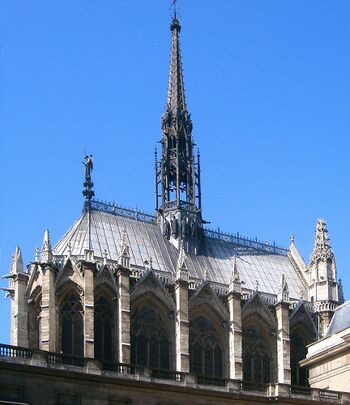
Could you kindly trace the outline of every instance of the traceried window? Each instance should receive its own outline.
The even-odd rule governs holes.
[[[113,352],[114,342],[113,336],[114,334],[114,329],[113,312],[110,304],[103,296],[96,301],[94,309],[94,349],[95,357],[102,360],[112,361],[114,356],[114,350]]]
[[[61,349],[63,354],[73,355],[82,357],[84,353],[83,326],[83,307],[79,296],[75,293],[70,293],[65,298],[62,304],[60,312],[61,320]]]
[[[144,305],[138,308],[132,318],[131,327],[131,363],[147,367],[165,369],[169,369],[170,343],[168,333],[162,320],[154,306],[150,305]]]
[[[294,385],[308,386],[307,375],[307,370],[303,367],[299,367],[299,361],[305,358],[307,353],[306,345],[307,345],[306,339],[297,332],[291,334],[290,339],[290,344],[291,366],[291,384]]]
[[[216,330],[215,329],[209,320],[202,316],[199,316],[190,322],[190,368],[191,372],[201,375],[218,377],[222,377],[223,373],[223,353]]]
[[[271,382],[271,358],[265,341],[259,329],[253,326],[244,330],[242,338],[243,364],[243,379],[248,382],[252,382],[258,384],[263,384]]]

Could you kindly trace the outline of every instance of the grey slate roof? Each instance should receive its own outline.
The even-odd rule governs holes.
[[[326,336],[330,336],[339,332],[342,330],[350,327],[350,301],[348,301],[343,304],[335,309],[333,317],[328,328]]]
[[[210,281],[225,285],[229,285],[232,269],[232,258],[237,255],[237,264],[243,288],[255,291],[257,282],[261,292],[277,295],[282,274],[284,274],[288,285],[291,298],[299,299],[301,294],[308,296],[301,276],[286,254],[276,254],[224,240],[220,240],[206,236],[204,248],[199,255],[188,255],[187,261],[191,278],[202,280],[206,277]],[[175,274],[178,255],[177,249],[167,240],[163,237],[157,223],[150,221],[146,222],[100,210],[94,209],[91,212],[90,235],[91,247],[94,251],[95,257],[103,258],[106,249],[108,259],[116,261],[118,257],[118,249],[121,242],[122,230],[126,229],[127,241],[130,248],[130,260],[131,266],[145,268],[144,262],[152,257],[154,270],[164,271],[171,274]],[[70,241],[71,255],[82,256],[88,247],[88,216],[85,212],[61,239],[54,248],[54,255],[68,255],[68,241]]]

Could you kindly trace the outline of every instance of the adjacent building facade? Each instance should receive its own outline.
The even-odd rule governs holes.
[[[52,379],[69,378],[62,374],[65,364],[84,368],[84,376],[76,377],[84,387],[90,378],[102,386],[111,382],[98,380],[113,372],[129,376],[132,382],[125,394],[125,401],[132,401],[132,393],[143,389],[147,379],[167,378],[180,385],[177,391],[180,395],[184,385],[191,395],[200,395],[200,403],[210,403],[210,399],[224,403],[255,403],[251,397],[263,392],[268,396],[287,395],[290,402],[291,387],[304,387],[309,396],[307,371],[298,364],[307,354],[307,345],[325,336],[335,310],[343,301],[341,287],[337,279],[335,259],[328,239],[326,223],[321,219],[317,221],[314,247],[309,264],[304,263],[291,236],[290,246],[286,248],[207,228],[202,217],[200,155],[195,153],[192,135],[192,122],[185,99],[179,38],[181,27],[175,15],[171,24],[172,41],[169,79],[166,109],[162,117],[162,136],[160,157],[155,153],[155,191],[156,211],[152,215],[95,200],[92,179],[93,161],[91,156],[85,157],[84,208],[82,214],[61,239],[52,247],[49,232],[45,231],[41,252],[37,250],[34,261],[24,267],[20,249],[16,248],[8,276],[10,286],[5,290],[11,299],[11,345],[21,347],[33,361],[4,367],[14,373],[31,373],[31,368],[61,363],[61,370],[51,371]],[[134,380],[141,370],[150,370],[144,383]],[[224,397],[214,393],[216,386],[226,386]],[[17,356],[4,346],[2,358]],[[174,386],[157,386],[164,393],[174,391]],[[207,385],[213,392],[199,391],[201,384]],[[152,403],[152,396],[142,402],[142,396],[134,403]],[[111,396],[105,403],[121,403]],[[246,398],[243,390],[255,392]],[[82,394],[77,387],[77,397],[81,402]],[[318,392],[309,400],[321,398]],[[80,373],[76,368],[68,372]],[[100,377],[86,377],[91,373]]]

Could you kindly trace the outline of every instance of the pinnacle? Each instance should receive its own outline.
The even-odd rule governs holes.
[[[17,246],[13,255],[12,256],[12,261],[11,266],[10,273],[18,273],[23,271],[23,262],[21,250],[19,246]]]

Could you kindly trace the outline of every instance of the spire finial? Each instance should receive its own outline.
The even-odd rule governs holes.
[[[172,0],[173,13],[173,17],[177,18],[176,17],[177,13],[177,0]]]
[[[85,202],[84,206],[85,210],[89,209],[91,204],[91,200],[92,198],[95,194],[93,190],[92,191],[93,185],[92,178],[91,176],[93,168],[93,157],[92,155],[88,155],[86,154],[84,158],[85,176],[85,180],[83,184],[84,188],[84,189],[82,193],[85,197]]]

